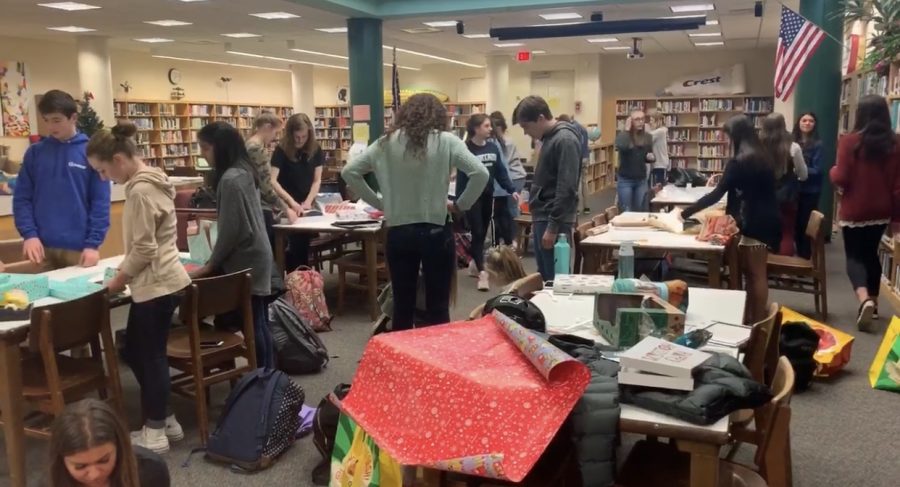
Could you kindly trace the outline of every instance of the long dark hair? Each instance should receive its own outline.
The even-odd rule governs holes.
[[[77,453],[109,443],[116,447],[116,462],[109,480],[111,487],[139,487],[137,463],[131,445],[130,436],[122,421],[110,405],[97,399],[86,399],[69,405],[55,420],[51,428],[50,453],[50,471],[51,487],[74,487],[82,485],[72,479],[65,465],[64,458]]]
[[[210,161],[214,167],[214,187],[216,187],[227,170],[236,166],[242,167],[251,174],[257,187],[259,186],[259,177],[257,171],[249,162],[249,156],[244,142],[238,130],[224,121],[215,121],[204,126],[197,134],[198,140],[212,146],[214,161]]]
[[[508,148],[506,144],[505,137],[500,135],[497,131],[498,127],[504,134],[507,132],[508,128],[506,120],[502,112],[498,111],[493,111],[490,115],[491,122],[493,127],[493,135],[500,145],[502,151],[505,156],[508,156]]]
[[[791,156],[790,152],[792,142],[790,134],[787,132],[785,119],[783,115],[779,113],[770,113],[764,120],[760,138],[763,148],[768,154],[774,165],[776,179],[780,179],[789,172],[791,161]]]
[[[479,127],[487,120],[490,120],[487,114],[481,113],[477,113],[470,116],[466,124],[466,128],[468,137],[470,138],[474,136],[477,129]]]
[[[380,140],[380,144],[386,142],[393,133],[403,130],[407,140],[405,151],[413,156],[424,160],[427,153],[427,145],[430,134],[434,131],[442,132],[447,130],[448,124],[447,110],[436,96],[426,93],[420,93],[412,96],[403,104],[398,112],[392,125]]]
[[[796,119],[792,134],[795,142],[801,145],[804,149],[817,143],[820,142],[820,137],[818,129],[819,124],[817,115],[813,111],[808,111],[803,113]],[[800,128],[800,121],[807,116],[811,117],[814,121],[813,130],[810,132],[808,140],[804,140],[803,133]]]
[[[891,121],[889,109],[885,98],[877,95],[867,95],[860,98],[856,112],[856,119],[854,131],[861,135],[860,143],[854,148],[854,153],[857,158],[861,157],[864,150],[866,159],[879,161],[888,156],[895,148],[897,144],[897,136],[891,129]]]
[[[316,139],[313,125],[308,115],[301,113],[297,113],[288,118],[286,123],[283,132],[279,145],[291,161],[298,161],[298,155],[301,151],[310,159],[319,149],[319,145]],[[307,131],[308,137],[306,142],[303,147],[296,147],[294,137],[294,133],[303,130]]]
[[[744,115],[736,115],[727,121],[724,125],[723,129],[726,134],[731,139],[734,152],[734,158],[739,161],[750,161],[754,160],[765,164],[772,168],[772,163],[769,157],[763,149],[761,142],[754,126],[750,119]]]

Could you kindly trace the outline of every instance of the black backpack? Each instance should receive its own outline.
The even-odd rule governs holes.
[[[282,371],[261,368],[245,375],[234,387],[228,397],[214,432],[210,435],[207,445],[207,456],[214,460],[230,464],[235,471],[254,471],[264,469],[272,465],[276,459],[294,443],[299,423],[299,415],[305,396],[302,388],[296,384]]]
[[[795,391],[801,391],[807,389],[815,373],[817,366],[814,355],[818,347],[819,336],[806,322],[789,322],[783,324],[781,329],[779,345],[780,354],[788,358],[795,372]]]
[[[291,374],[303,374],[316,373],[322,370],[327,364],[329,357],[326,347],[312,327],[305,323],[294,308],[284,297],[280,297],[269,305],[269,324],[276,350],[276,359],[279,369]]]
[[[486,302],[483,311],[483,315],[489,314],[495,309],[507,316],[520,325],[528,329],[544,333],[546,330],[546,323],[544,315],[538,307],[530,301],[513,294],[501,294],[490,299]]]
[[[340,414],[339,408],[326,396],[320,401],[314,417],[313,426],[313,443],[323,457],[322,461],[312,470],[312,480],[315,485],[325,486],[329,485],[331,460]],[[343,400],[350,391],[350,384],[341,384],[336,386],[333,393],[338,400]]]

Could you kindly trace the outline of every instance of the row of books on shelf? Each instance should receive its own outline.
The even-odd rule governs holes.
[[[315,108],[315,118],[335,118],[339,117],[348,118],[351,116],[350,107],[336,107],[332,108]]]
[[[737,102],[741,97],[733,98],[695,98],[679,100],[619,100],[616,104],[616,116],[628,116],[633,110],[640,110],[645,111],[653,107],[665,114],[676,113],[696,113],[706,111],[741,111],[754,113],[771,112],[775,106],[771,97],[743,97],[743,106],[738,106]]]
[[[351,129],[347,128],[317,128],[315,131],[315,135],[316,139],[352,139],[352,133]]]
[[[731,152],[728,146],[724,145],[702,145],[700,148],[700,157],[727,157]]]
[[[862,76],[858,85],[858,94],[860,97],[871,94],[887,96],[888,92],[888,76],[880,76],[875,72],[868,72]]]
[[[697,164],[697,166],[700,171],[709,172],[722,172],[724,169],[724,165],[727,160],[721,159],[709,159],[699,158]]]
[[[344,128],[350,126],[350,118],[317,118],[313,123],[315,129],[323,129]]]

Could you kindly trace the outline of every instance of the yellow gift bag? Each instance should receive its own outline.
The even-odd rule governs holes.
[[[792,322],[803,322],[809,325],[819,336],[819,343],[813,358],[817,364],[815,375],[819,377],[832,376],[840,370],[850,361],[852,345],[855,337],[798,313],[786,307],[781,307],[782,323],[786,325]]]
[[[869,378],[872,388],[900,392],[900,318],[895,316],[892,320],[885,334],[881,344],[869,369]]]
[[[342,413],[339,419],[332,458],[330,487],[402,487],[402,476],[401,465],[386,452],[380,449],[373,439],[347,415]]]

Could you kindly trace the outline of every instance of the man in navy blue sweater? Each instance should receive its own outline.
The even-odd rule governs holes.
[[[49,136],[28,148],[17,181],[13,197],[13,211],[15,224],[24,241],[24,254],[27,259],[48,269],[77,265],[88,267],[95,265],[99,259],[98,249],[104,240],[110,224],[110,184],[101,180],[97,172],[92,169],[86,158],[85,150],[89,137],[77,131],[77,104],[70,95],[59,90],[51,90],[44,95],[38,105],[38,110],[48,128]]]

